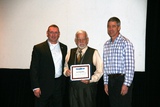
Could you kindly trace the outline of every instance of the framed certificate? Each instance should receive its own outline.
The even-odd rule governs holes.
[[[89,80],[90,78],[90,65],[88,64],[80,64],[78,65],[72,65],[70,68],[71,73],[70,77],[71,81],[84,80]]]

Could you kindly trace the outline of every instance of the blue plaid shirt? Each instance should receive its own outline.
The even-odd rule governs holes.
[[[104,84],[108,84],[108,75],[111,74],[125,74],[125,79],[123,84],[129,86],[130,86],[133,80],[134,76],[135,64],[134,53],[134,49],[133,45],[128,39],[121,35],[119,35],[115,40],[114,42],[111,42],[111,39],[105,42],[103,49],[103,60],[104,70],[104,74],[103,78],[104,80]]]

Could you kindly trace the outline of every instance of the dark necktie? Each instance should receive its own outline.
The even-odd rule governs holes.
[[[80,63],[82,56],[82,50],[79,50],[79,54],[77,58],[77,63]]]

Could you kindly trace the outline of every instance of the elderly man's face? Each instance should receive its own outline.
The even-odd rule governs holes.
[[[87,46],[88,42],[88,40],[89,40],[85,34],[86,33],[80,33],[76,35],[76,37],[75,41],[77,46],[81,49],[85,48]]]

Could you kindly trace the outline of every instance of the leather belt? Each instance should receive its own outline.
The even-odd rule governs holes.
[[[114,78],[125,75],[123,74],[110,74],[108,75],[110,78]]]

